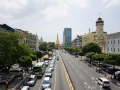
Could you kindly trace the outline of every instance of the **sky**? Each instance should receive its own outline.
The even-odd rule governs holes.
[[[104,31],[108,33],[108,34],[113,33],[120,32],[120,0],[0,0],[0,24],[6,24],[12,27],[13,28],[17,28],[26,31],[26,30],[30,32],[30,33],[37,34],[39,38],[43,37],[43,41],[48,42],[55,42],[57,38],[57,33],[59,38],[60,43],[64,42],[63,41],[63,34],[64,28],[72,28],[72,40],[78,36],[76,35],[83,35],[89,33],[89,27],[91,32],[97,31],[96,30],[96,22],[99,17],[101,17],[104,22]]]

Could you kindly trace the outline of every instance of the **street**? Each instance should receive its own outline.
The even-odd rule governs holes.
[[[110,83],[110,88],[104,88],[104,89],[100,86],[98,85],[95,79],[99,77],[105,77],[99,74],[100,73],[95,72],[95,70],[89,67],[85,64],[83,62],[79,61],[79,58],[75,58],[77,57],[71,55],[68,53],[66,53],[66,54],[61,51],[60,52],[60,53],[66,66],[66,68],[67,68],[71,78],[73,82],[76,89],[77,90],[120,90],[120,89],[117,85],[116,87],[113,83]]]
[[[51,89],[54,90],[69,90],[68,84],[66,79],[64,71],[62,65],[61,60],[61,56],[60,58],[59,54],[57,50],[57,55],[55,56],[59,56],[59,61],[56,60],[54,68],[54,71],[52,73],[52,78],[50,78],[51,84]],[[32,87],[31,86],[30,90],[43,90],[41,88],[42,80],[43,80],[45,76],[45,74],[42,78],[37,80],[36,84]],[[51,59],[49,62],[50,64]]]

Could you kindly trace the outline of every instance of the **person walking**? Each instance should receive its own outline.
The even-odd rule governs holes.
[[[6,88],[8,88],[8,80],[6,80]]]

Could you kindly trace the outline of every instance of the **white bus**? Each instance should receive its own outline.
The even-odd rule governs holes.
[[[33,74],[39,77],[42,77],[43,73],[44,74],[46,66],[45,66],[44,62],[38,62],[38,63],[34,65],[33,70]]]

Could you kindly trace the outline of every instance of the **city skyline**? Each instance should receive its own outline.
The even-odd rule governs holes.
[[[100,16],[104,22],[104,28],[103,30],[109,34],[111,33],[115,33],[120,31],[120,24],[119,26],[120,21],[119,17],[120,13],[119,8],[120,10],[120,0],[74,0],[30,0],[32,1],[24,0],[10,0],[12,1],[6,0],[0,0],[0,24],[4,24],[4,23],[12,27],[13,28],[17,28],[22,30],[26,30],[30,32],[31,33],[36,34],[40,37],[39,38],[43,37],[43,40],[47,42],[55,42],[56,40],[56,36],[58,33],[60,42],[61,44],[63,41],[63,34],[64,28],[72,28],[72,40],[78,35],[84,35],[84,34],[89,32],[89,27],[91,32],[92,32],[96,31],[96,27],[95,23]]]

